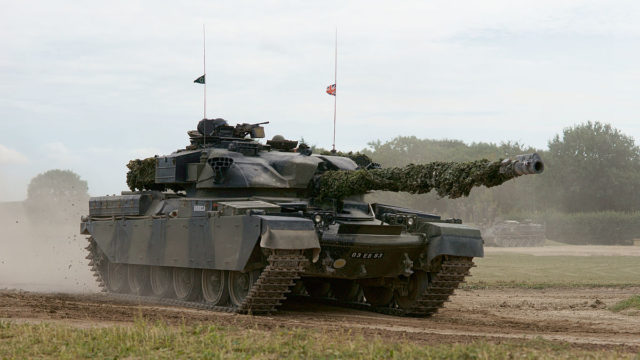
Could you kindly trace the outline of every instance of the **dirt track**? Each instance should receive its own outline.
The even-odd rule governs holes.
[[[492,247],[485,247],[485,254],[489,255],[504,254],[523,254],[537,256],[640,256],[640,246],[609,246],[587,245],[583,246],[569,245],[561,245],[558,246],[524,247],[512,247],[508,248]]]
[[[16,321],[52,321],[83,327],[131,323],[138,315],[151,320],[162,319],[171,323],[187,323],[204,322],[245,327],[273,328],[280,326],[324,329],[329,330],[341,328],[393,340],[404,339],[409,341],[429,344],[442,343],[465,343],[478,339],[494,342],[514,341],[539,337],[550,340],[566,342],[578,348],[593,349],[605,348],[636,352],[640,351],[640,314],[619,314],[610,312],[606,307],[620,300],[640,292],[640,288],[582,288],[539,290],[519,289],[459,290],[453,300],[440,313],[429,319],[401,318],[306,302],[288,302],[277,315],[255,317],[188,309],[136,304],[110,300],[98,295],[41,294],[8,290],[0,291],[0,318]]]

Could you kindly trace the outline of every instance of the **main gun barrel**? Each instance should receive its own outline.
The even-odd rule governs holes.
[[[541,158],[536,152],[532,154],[525,154],[516,156],[514,159],[504,159],[501,164],[501,173],[510,174],[517,176],[533,174],[541,174],[544,170],[544,164]]]
[[[433,162],[425,164],[411,164],[404,167],[397,167],[381,169],[346,171],[328,171],[315,177],[310,186],[311,196],[318,198],[332,198],[341,199],[349,196],[362,194],[375,190],[401,192],[417,194],[427,193],[434,190],[442,197],[456,198],[469,195],[472,188],[483,185],[487,187],[497,186],[509,180],[522,175],[539,174],[544,171],[544,164],[538,153],[532,153],[492,162],[486,159],[468,162]]]

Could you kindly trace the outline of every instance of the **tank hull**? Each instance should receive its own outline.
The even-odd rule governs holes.
[[[267,290],[265,294],[276,296],[275,303],[260,309],[273,311],[294,287],[296,281],[306,286],[308,295],[320,289],[330,290],[316,293],[320,298],[339,297],[345,286],[354,294],[380,287],[392,292],[392,300],[407,293],[416,274],[431,274],[432,281],[449,258],[463,258],[465,262],[458,266],[447,286],[456,286],[466,275],[472,258],[483,256],[482,240],[478,230],[460,224],[444,222],[432,217],[422,218],[411,215],[414,222],[412,226],[348,219],[336,220],[327,224],[319,224],[299,213],[286,213],[276,203],[247,199],[168,199],[159,194],[139,194],[92,199],[93,215],[83,218],[80,232],[90,236],[90,256],[94,272],[108,291],[116,293],[138,293],[141,286],[130,278],[148,282],[156,274],[165,273],[173,277],[165,287],[173,288],[164,293],[156,291],[155,295],[181,298],[181,294],[191,294],[182,289],[193,281],[201,282],[213,273],[218,274],[228,291],[221,293],[232,293],[233,284],[247,282],[252,285],[234,302],[229,300],[220,303],[235,310],[248,308],[253,300],[250,294],[260,279],[268,283],[278,279],[281,283],[278,291]],[[420,311],[403,311],[425,316],[436,311],[439,306]],[[206,301],[202,294],[206,287],[203,281],[200,295],[187,300]],[[183,284],[178,279],[185,274],[194,277]],[[390,302],[373,308],[398,307]],[[350,303],[358,298],[342,298]],[[250,310],[255,313],[258,309],[255,305]],[[243,276],[248,278],[241,281],[236,279]],[[440,294],[446,298],[451,294]],[[270,267],[277,269],[269,272]]]

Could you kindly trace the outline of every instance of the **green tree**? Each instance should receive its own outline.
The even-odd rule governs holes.
[[[89,197],[87,182],[81,179],[79,175],[69,170],[62,170],[54,169],[38,175],[31,180],[28,186],[27,195],[25,206],[28,211],[30,219],[41,221],[57,221],[76,220],[79,215],[86,211]]]
[[[588,122],[564,129],[562,136],[557,135],[548,143],[549,149],[546,155],[547,173],[544,177],[542,192],[546,195],[547,204],[560,210],[572,212],[583,212],[609,210],[626,211],[640,208],[640,149],[634,144],[634,139],[609,125],[598,122]]]

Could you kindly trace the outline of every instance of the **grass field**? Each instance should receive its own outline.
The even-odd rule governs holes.
[[[537,256],[522,254],[492,254],[482,258],[473,259],[477,265],[471,272],[473,276],[469,278],[465,286],[473,288],[499,286],[509,286],[534,288],[588,286],[640,286],[640,258],[636,256]]]
[[[640,295],[637,295],[625,300],[619,302],[614,305],[609,309],[616,312],[619,312],[625,310],[629,310],[640,311]]]
[[[632,358],[632,355],[608,351],[585,351],[573,349],[567,346],[541,340],[496,344],[481,342],[466,344],[423,346],[407,342],[386,343],[382,338],[366,338],[340,330],[328,332],[297,329],[276,329],[271,331],[203,325],[173,327],[160,323],[152,324],[139,319],[131,326],[118,326],[98,328],[75,328],[61,325],[45,324],[18,324],[0,321],[0,358],[60,358],[65,359],[88,358],[188,358],[279,359],[283,358],[298,359],[335,359],[344,358],[367,359],[381,358],[400,359],[410,358],[429,359],[487,359],[510,358],[532,359],[557,358],[602,358],[607,359]]]

